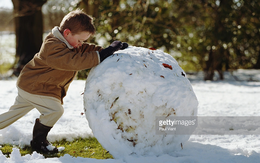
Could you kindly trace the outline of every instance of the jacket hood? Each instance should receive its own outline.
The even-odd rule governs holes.
[[[60,32],[59,29],[58,25],[57,27],[56,25],[52,30],[52,34],[61,41],[65,43],[69,49],[73,49],[74,47],[70,45]]]

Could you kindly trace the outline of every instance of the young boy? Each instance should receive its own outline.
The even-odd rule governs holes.
[[[119,41],[115,41],[107,48],[103,49],[99,46],[84,43],[89,37],[95,33],[95,29],[92,18],[80,10],[75,10],[66,15],[61,22],[59,27],[54,27],[51,32],[45,39],[40,50],[28,64],[23,68],[17,81],[18,95],[14,104],[9,110],[9,111],[0,115],[0,130],[8,126],[26,114],[35,107],[41,113],[40,117],[36,119],[33,131],[33,137],[31,144],[33,150],[44,153],[57,153],[58,149],[49,143],[46,138],[50,130],[62,115],[64,111],[62,104],[69,86],[73,79],[76,75],[78,70],[82,70],[91,68],[97,65],[116,51],[128,47],[128,43],[123,43]]]

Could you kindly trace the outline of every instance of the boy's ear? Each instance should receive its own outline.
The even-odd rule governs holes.
[[[68,36],[69,32],[70,33],[72,32],[68,29],[65,29],[63,32],[63,36]]]

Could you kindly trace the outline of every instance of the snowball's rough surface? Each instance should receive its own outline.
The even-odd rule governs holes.
[[[166,153],[172,152],[181,148],[180,143],[184,143],[188,140],[189,136],[177,135],[163,135],[155,134],[155,122],[156,116],[167,116],[171,115],[182,116],[186,116],[197,115],[197,110],[198,102],[191,85],[184,72],[179,66],[174,58],[160,50],[154,50],[138,47],[130,47],[124,50],[120,50],[97,66],[92,69],[87,79],[84,95],[84,106],[87,119],[94,135],[102,145],[105,148],[116,158],[123,157],[130,154],[141,155],[160,155]]]

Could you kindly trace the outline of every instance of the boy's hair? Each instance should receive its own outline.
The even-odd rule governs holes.
[[[73,34],[77,34],[84,31],[91,32],[89,33],[94,34],[95,32],[95,27],[93,23],[93,18],[90,16],[86,14],[86,13],[79,9],[72,11],[66,15],[65,15],[60,24],[60,26],[59,28],[62,34],[65,29],[69,29],[72,33]]]

